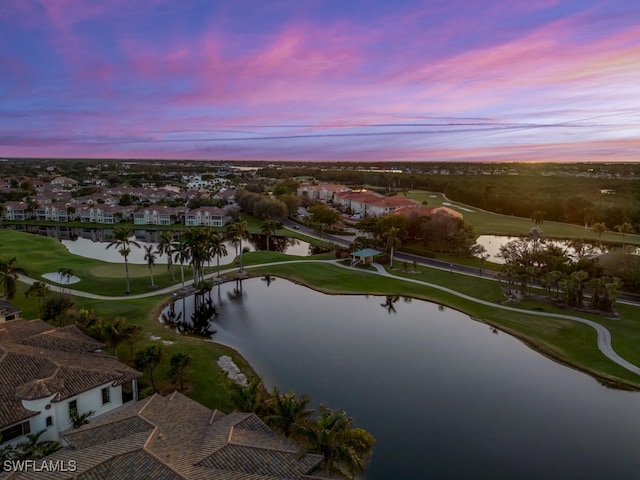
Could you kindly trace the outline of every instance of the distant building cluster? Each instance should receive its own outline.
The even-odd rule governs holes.
[[[368,190],[353,190],[343,185],[333,184],[309,184],[300,186],[297,190],[297,195],[306,197],[313,201],[318,201],[333,205],[349,215],[354,219],[369,217],[379,217],[391,214],[397,214],[409,218],[416,216],[448,215],[453,217],[462,218],[462,213],[447,207],[428,208],[424,206],[417,201],[400,195],[387,196]]]
[[[74,221],[85,223],[113,225],[117,223],[131,221],[136,225],[171,225],[180,223],[189,226],[224,226],[232,220],[231,211],[235,204],[235,189],[227,186],[228,180],[217,178],[205,182],[198,176],[188,177],[187,190],[183,191],[176,187],[168,186],[164,188],[146,187],[104,186],[108,182],[101,180],[94,180],[90,186],[97,192],[79,196],[74,194],[80,188],[78,181],[65,177],[57,177],[47,182],[37,178],[9,179],[0,179],[0,192],[9,192],[19,189],[15,186],[26,185],[34,191],[26,199],[0,202],[0,220],[21,221],[32,220],[64,223]],[[217,206],[202,206],[192,209],[188,207],[189,202],[203,199],[215,202]],[[213,193],[203,192],[203,188],[212,186],[221,187]]]

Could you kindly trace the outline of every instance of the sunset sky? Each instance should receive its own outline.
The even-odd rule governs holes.
[[[438,1],[340,0],[225,1],[203,0],[0,0],[0,157],[38,157],[405,161],[640,161],[640,3],[628,0],[446,0]]]

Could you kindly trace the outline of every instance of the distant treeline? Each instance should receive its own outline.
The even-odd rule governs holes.
[[[631,223],[637,232],[640,228],[640,182],[636,180],[611,178],[588,178],[580,176],[563,175],[559,176],[529,175],[439,175],[416,173],[397,173],[293,168],[273,169],[261,169],[260,175],[282,178],[301,176],[312,177],[319,182],[334,182],[347,184],[354,187],[365,186],[392,192],[414,189],[442,192],[450,199],[494,212],[528,218],[539,217],[541,211],[544,220],[559,221],[582,225],[603,222],[610,230],[625,222]]]

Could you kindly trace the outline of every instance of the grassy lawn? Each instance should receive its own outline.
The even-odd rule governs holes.
[[[408,192],[408,197],[421,202],[426,201],[429,207],[441,206],[445,203],[449,203],[456,210],[462,213],[465,221],[471,225],[477,235],[489,234],[500,235],[526,235],[534,225],[531,219],[498,214],[481,210],[458,202],[446,200],[442,193],[413,190]],[[546,236],[558,238],[582,238],[598,241],[597,235],[581,226],[558,222],[545,221],[540,226]],[[622,235],[616,232],[607,232],[602,235],[602,241],[622,243]],[[630,244],[640,245],[640,235],[625,235],[625,243]]]

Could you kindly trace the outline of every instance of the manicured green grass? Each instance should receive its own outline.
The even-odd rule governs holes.
[[[442,206],[443,203],[448,203],[459,208],[453,208],[463,214],[465,221],[471,225],[477,235],[491,234],[496,235],[509,235],[514,236],[527,235],[534,224],[531,219],[493,213],[457,202],[447,200],[441,193],[413,190],[408,193],[408,197],[421,202],[426,201],[429,207]],[[558,238],[582,238],[597,241],[599,236],[582,226],[558,222],[545,221],[540,227],[546,236]],[[602,241],[622,243],[623,236],[616,232],[607,232],[602,235]],[[627,244],[640,245],[640,235],[626,235],[624,239]]]
[[[75,274],[82,281],[68,286],[69,288],[83,291],[115,296],[123,295],[126,289],[124,264],[115,264],[70,254],[60,242],[52,238],[6,230],[0,230],[0,257],[7,258],[16,257],[18,265],[25,269],[29,277],[49,283],[40,276],[47,273],[55,273],[61,268],[71,268]],[[135,265],[129,264],[129,272],[132,294],[151,292],[149,271],[146,265]],[[164,265],[159,265],[154,268],[154,281],[158,288],[163,288],[172,284],[170,275]],[[185,268],[185,278],[190,277],[190,269]],[[179,281],[179,267],[176,267],[176,280]]]

